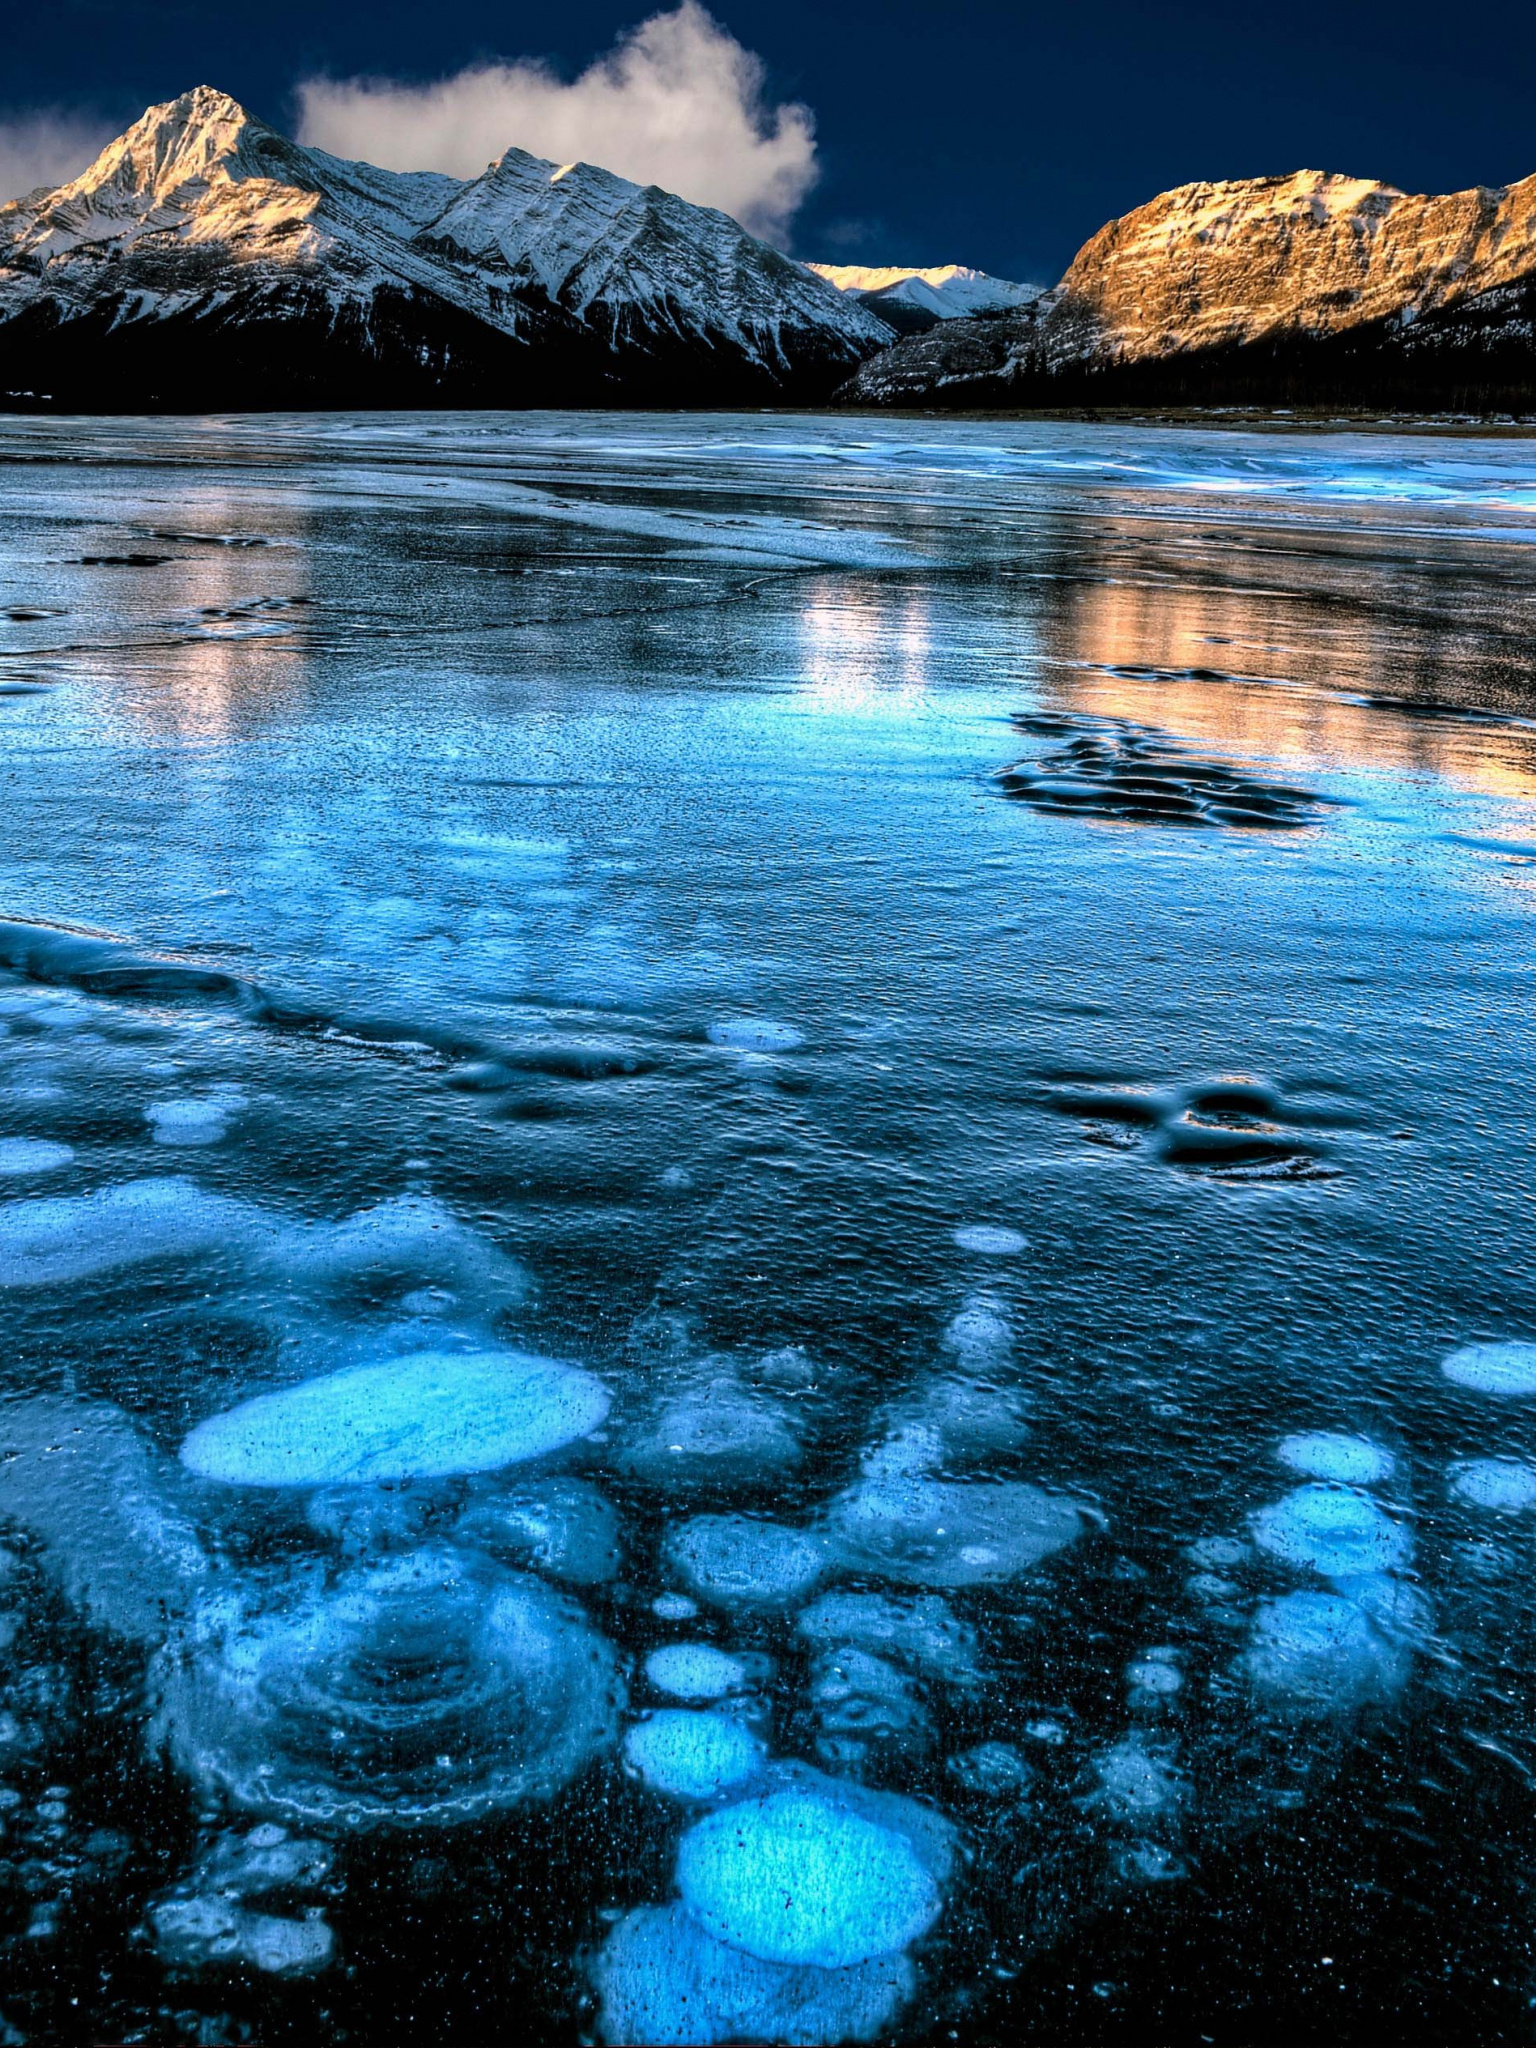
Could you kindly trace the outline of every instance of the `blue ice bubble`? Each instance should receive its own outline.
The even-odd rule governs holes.
[[[713,1022],[707,1029],[708,1040],[716,1046],[745,1052],[774,1053],[795,1050],[805,1042],[804,1032],[789,1024],[761,1018],[734,1018]]]
[[[607,1390],[591,1374],[555,1360],[513,1352],[488,1351],[468,1354],[426,1352],[349,1369],[252,1399],[197,1426],[182,1445],[182,1461],[199,1476],[229,1484],[288,1487],[435,1477],[491,1470],[547,1453],[598,1428],[611,1403]]]
[[[659,1690],[683,1699],[704,1700],[720,1699],[745,1687],[750,1673],[744,1660],[704,1643],[677,1643],[661,1646],[646,1657],[644,1668],[647,1679]]]
[[[382,1278],[397,1277],[416,1293],[424,1282],[437,1282],[460,1292],[486,1310],[520,1300],[527,1290],[527,1277],[519,1264],[464,1227],[446,1206],[430,1197],[407,1195],[387,1199],[338,1223],[286,1229],[270,1249],[278,1276],[292,1284],[315,1286],[333,1292],[357,1286],[376,1293]]]
[[[652,1611],[658,1618],[668,1621],[681,1621],[695,1618],[699,1612],[698,1603],[689,1596],[673,1592],[666,1592],[657,1596],[651,1603]]]
[[[1519,1512],[1536,1505],[1536,1469],[1519,1461],[1504,1459],[1483,1459],[1462,1462],[1451,1469],[1451,1490],[1461,1499],[1475,1506],[1502,1512]]]
[[[1291,1435],[1281,1441],[1277,1454],[1281,1462],[1296,1471],[1317,1479],[1356,1486],[1369,1486],[1388,1479],[1394,1470],[1395,1460],[1389,1451],[1365,1438],[1334,1432],[1316,1432]]]
[[[646,1482],[668,1487],[753,1485],[799,1461],[802,1447],[791,1424],[773,1403],[752,1392],[731,1375],[723,1373],[664,1398],[644,1430],[620,1452],[622,1468]]]
[[[953,1233],[953,1241],[961,1250],[980,1255],[1001,1257],[1015,1255],[1026,1249],[1027,1241],[1022,1232],[1003,1226],[980,1224],[958,1226]]]
[[[214,1145],[226,1135],[232,1105],[225,1101],[184,1098],[164,1101],[150,1105],[145,1112],[145,1120],[150,1125],[154,1141],[162,1145],[196,1147]]]
[[[722,1514],[695,1517],[669,1530],[663,1549],[664,1557],[696,1594],[718,1606],[746,1605],[768,1607],[786,1603],[804,1595],[826,1571],[829,1561],[825,1539],[810,1533],[743,1516]]]
[[[190,1610],[208,1578],[209,1565],[186,1509],[184,1477],[176,1466],[145,1443],[126,1415],[112,1406],[38,1397],[0,1405],[0,1514],[20,1524],[36,1538],[67,1599],[93,1624],[137,1642],[156,1646]]]
[[[1256,1617],[1241,1666],[1258,1691],[1298,1708],[1327,1711],[1387,1697],[1400,1687],[1408,1672],[1409,1653],[1405,1644],[1377,1626],[1358,1603],[1337,1593],[1300,1591],[1263,1603]]]
[[[1006,1580],[1030,1569],[1080,1536],[1084,1518],[1071,1502],[1022,1482],[972,1483],[939,1481],[923,1474],[875,1469],[830,1505],[826,1526],[840,1560],[855,1568],[904,1583],[937,1587],[958,1587]]]
[[[1036,1774],[1014,1745],[998,1741],[988,1741],[949,1757],[946,1766],[966,1790],[984,1797],[998,1799],[1017,1799],[1026,1794]]]
[[[65,1143],[39,1139],[13,1138],[0,1141],[0,1176],[28,1176],[56,1171],[71,1163],[75,1155],[72,1147]]]
[[[1253,1516],[1254,1537],[1263,1550],[1291,1565],[1313,1569],[1330,1578],[1392,1570],[1406,1564],[1413,1553],[1410,1532],[1389,1519],[1371,1499],[1347,1487],[1319,1484],[1300,1487]]]
[[[824,1594],[798,1616],[797,1631],[817,1645],[849,1645],[897,1657],[927,1677],[963,1685],[977,1676],[979,1654],[976,1636],[970,1624],[956,1617],[944,1598],[932,1593],[902,1596],[842,1591]]]
[[[741,1800],[696,1822],[678,1846],[677,1878],[684,1904],[714,1938],[765,1961],[837,1970],[900,1951],[929,1931],[943,1907],[942,1878],[923,1834],[903,1827],[901,1809],[914,1804],[891,1795],[872,1795],[807,1775],[808,1780]]]
[[[211,1585],[184,1633],[164,1650],[153,1674],[160,1705],[153,1736],[203,1793],[280,1824],[333,1832],[461,1825],[554,1793],[615,1739],[622,1695],[614,1653],[574,1605],[538,1580],[442,1545],[332,1573],[319,1562],[279,1574],[232,1574]]]
[[[767,1962],[714,1939],[684,1907],[675,1904],[635,1908],[614,1926],[592,1968],[600,2004],[600,2034],[610,2048],[716,2048],[716,2044],[753,2041],[786,2044],[786,2048],[832,2048],[832,2044],[873,2040],[884,2033],[915,1989],[915,1970],[905,1955],[887,1955],[841,1970]]]
[[[454,1533],[459,1540],[473,1542],[507,1563],[528,1562],[551,1576],[579,1585],[605,1584],[616,1576],[620,1561],[619,1519],[613,1507],[594,1486],[580,1480],[550,1479],[539,1485],[486,1495],[472,1501],[460,1517]]]
[[[1176,1813],[1184,1802],[1187,1786],[1165,1746],[1151,1743],[1136,1733],[1121,1738],[1097,1758],[1095,1766],[1097,1785],[1090,1799],[1117,1821],[1144,1825],[1154,1819],[1165,1819]]]
[[[1474,1343],[1460,1348],[1443,1360],[1442,1373],[1456,1385],[1502,1398],[1516,1398],[1536,1394],[1536,1343],[1516,1341]]]
[[[695,1800],[711,1799],[757,1775],[767,1754],[760,1738],[747,1726],[726,1714],[678,1709],[661,1709],[634,1726],[624,1738],[625,1758],[651,1789],[674,1797]]]
[[[83,1196],[34,1198],[0,1205],[0,1286],[25,1287],[67,1284],[156,1259],[195,1257],[246,1240],[259,1212],[232,1198],[210,1195],[183,1178],[142,1179]]]

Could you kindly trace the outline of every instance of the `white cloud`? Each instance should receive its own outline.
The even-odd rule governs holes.
[[[70,181],[86,169],[117,132],[109,125],[80,115],[56,111],[40,111],[8,119],[0,118],[0,203],[25,195],[39,187],[51,187]]]
[[[299,85],[302,142],[394,169],[431,169],[468,178],[513,145],[557,162],[590,161],[639,182],[657,184],[692,201],[719,207],[760,235],[779,239],[817,176],[812,115],[798,102],[769,106],[764,95],[764,66],[694,0],[684,0],[675,10],[645,19],[571,83],[537,59],[474,67],[426,87],[373,79],[310,79]]]

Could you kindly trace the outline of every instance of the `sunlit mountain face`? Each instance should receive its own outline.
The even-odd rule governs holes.
[[[27,2040],[301,2041],[795,2042],[1513,2039],[1526,2027],[1536,1283],[1528,1254],[1536,787],[1529,654],[1536,469],[1524,440],[813,416],[350,414],[180,420],[12,419],[0,434],[0,714],[7,829],[0,836],[0,2015]]]

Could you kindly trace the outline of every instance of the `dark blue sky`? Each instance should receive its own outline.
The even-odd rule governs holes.
[[[970,261],[1003,276],[1055,278],[1085,237],[1105,220],[1177,182],[1314,167],[1382,177],[1414,191],[1507,182],[1536,171],[1536,6],[1494,3],[1475,8],[1381,4],[1277,9],[1121,4],[1008,5],[1008,0],[721,0],[711,10],[769,65],[773,96],[804,99],[816,113],[822,178],[795,225],[795,253],[851,261]],[[281,126],[293,125],[293,81],[318,72],[431,79],[478,59],[542,55],[575,72],[658,1],[566,0],[556,10],[508,0],[246,0],[14,0],[0,85],[6,109],[85,106],[119,120],[201,81],[220,85]]]

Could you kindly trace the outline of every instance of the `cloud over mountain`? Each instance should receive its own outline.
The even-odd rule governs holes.
[[[694,0],[684,0],[675,10],[648,17],[571,82],[537,59],[477,66],[422,86],[377,79],[308,79],[299,85],[302,142],[387,167],[474,176],[512,145],[557,162],[583,160],[731,214],[755,234],[779,241],[817,175],[813,116],[801,103],[769,104],[764,66]]]
[[[54,109],[0,119],[0,203],[25,195],[38,187],[53,187],[81,173],[113,136],[112,124],[83,115]]]

